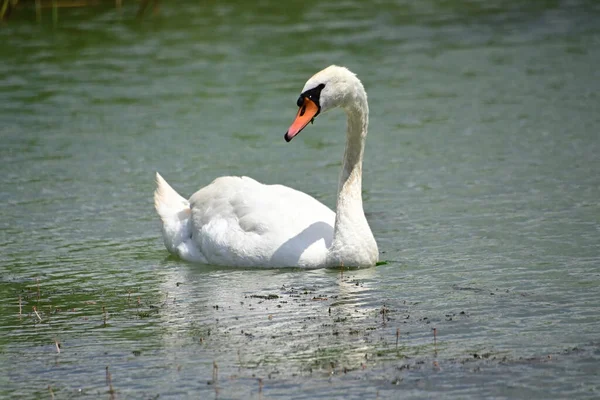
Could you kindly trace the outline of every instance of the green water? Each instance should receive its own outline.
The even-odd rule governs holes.
[[[126,2],[122,11],[111,7],[60,9],[56,24],[47,9],[38,24],[33,9],[19,8],[0,29],[0,398],[41,398],[289,398],[595,398],[599,397],[600,341],[600,7],[596,1],[381,1],[325,2],[161,2],[158,14],[136,20],[137,3]],[[244,270],[192,265],[167,256],[153,208],[154,172],[159,171],[182,194],[188,195],[220,175],[244,174],[266,183],[282,183],[309,193],[333,208],[343,146],[345,116],[340,112],[322,115],[290,144],[282,139],[296,112],[296,99],[308,76],[333,63],[347,66],[361,77],[369,95],[371,114],[363,177],[365,210],[386,265],[355,271]]]

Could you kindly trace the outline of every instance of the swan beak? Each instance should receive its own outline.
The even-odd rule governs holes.
[[[293,137],[294,137],[301,131],[316,117],[319,112],[319,108],[317,104],[313,101],[305,96],[303,105],[300,107],[296,117],[294,121],[286,133],[284,137],[287,142],[291,141]]]

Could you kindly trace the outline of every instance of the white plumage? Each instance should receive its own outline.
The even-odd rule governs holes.
[[[162,221],[163,238],[168,251],[188,261],[217,265],[249,267],[293,267],[314,268],[340,265],[353,266],[373,266],[378,260],[377,246],[364,215],[361,194],[362,158],[368,123],[368,107],[364,90],[359,80],[347,68],[331,66],[312,77],[306,84],[300,99],[304,101],[296,120],[285,136],[288,141],[303,129],[318,113],[337,107],[344,108],[348,116],[347,143],[339,186],[336,213],[309,195],[282,185],[264,185],[248,177],[220,177],[194,194],[188,201],[175,192],[160,175],[156,173],[157,187],[154,197],[156,209]],[[315,98],[310,93],[316,87],[323,88]],[[311,116],[311,106],[316,114]]]

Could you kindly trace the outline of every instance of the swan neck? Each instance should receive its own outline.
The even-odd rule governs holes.
[[[367,135],[368,121],[368,107],[365,96],[359,96],[359,100],[351,107],[346,109],[347,117],[347,130],[345,152],[339,182],[333,240],[329,253],[329,264],[334,265],[361,266],[374,265],[378,257],[377,246],[364,214],[362,200],[362,164],[365,140]]]
[[[364,145],[367,133],[368,116],[363,109],[351,109],[347,111],[347,125],[346,142],[341,174],[340,175],[338,191],[338,207],[341,195],[344,197],[351,193],[358,193],[357,199],[361,201],[361,210],[362,208],[361,192],[362,182],[362,166],[364,150]]]

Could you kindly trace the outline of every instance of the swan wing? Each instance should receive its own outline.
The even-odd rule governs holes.
[[[282,185],[268,185],[262,184],[249,177],[221,177],[197,192],[190,198],[191,220],[191,240],[210,264],[238,266],[264,266],[269,267],[296,266],[310,268],[325,266],[327,251],[332,242],[335,213],[330,209],[309,195]]]

